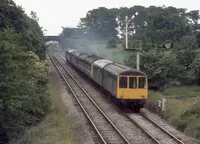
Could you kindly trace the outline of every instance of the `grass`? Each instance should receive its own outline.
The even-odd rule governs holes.
[[[198,86],[181,86],[179,87],[172,87],[167,89],[164,93],[166,96],[179,97],[183,98],[184,97],[198,97],[196,96],[200,97],[200,87]]]
[[[151,91],[150,89],[149,93],[149,97],[147,103],[147,107],[151,110],[155,112],[157,112],[157,101],[164,97],[166,98],[166,112],[165,119],[176,128],[181,131],[193,137],[200,138],[200,88],[197,86],[183,86],[179,87],[172,87],[167,89],[164,93],[164,94],[157,92]]]
[[[48,114],[42,122],[26,131],[25,135],[20,139],[11,141],[10,144],[67,144],[65,143],[73,144],[77,143],[77,141],[74,135],[73,129],[72,129],[67,120],[66,109],[61,99],[59,89],[59,85],[51,78],[50,77],[50,82],[48,86],[49,88],[49,92],[51,99],[52,104],[50,113]]]
[[[149,91],[147,103],[148,110],[149,109],[155,112],[157,111],[157,101],[161,99],[162,98],[162,94],[161,93],[150,90]]]

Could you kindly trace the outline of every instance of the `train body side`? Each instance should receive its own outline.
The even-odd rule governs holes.
[[[101,60],[96,60],[92,65],[92,70],[93,68],[92,73],[92,79],[99,85],[103,87],[104,69],[106,66],[113,63],[112,61],[104,59],[99,59]]]
[[[140,71],[138,71],[130,67],[110,61],[94,55],[90,55],[74,51],[67,51],[65,55],[66,55],[66,60],[89,77],[96,83],[103,88],[112,95],[115,99],[120,100],[122,100],[126,102],[132,102],[136,105],[135,106],[139,108],[143,107],[148,96],[148,83],[146,74]]]

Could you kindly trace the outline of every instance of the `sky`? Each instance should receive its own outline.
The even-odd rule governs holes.
[[[85,17],[88,11],[99,7],[114,8],[127,7],[131,7],[135,5],[141,5],[147,7],[152,5],[157,6],[173,6],[179,8],[185,8],[188,10],[200,10],[200,0],[192,0],[188,1],[178,0],[78,0],[44,0],[14,0],[16,4],[22,6],[22,7],[28,15],[29,15],[31,11],[32,11],[36,12],[39,19],[39,23],[41,27],[43,27],[45,35],[57,35],[61,33],[62,31],[62,27],[76,27],[80,21],[80,17],[81,18]]]

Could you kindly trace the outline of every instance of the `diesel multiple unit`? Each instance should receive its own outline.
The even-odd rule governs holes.
[[[148,87],[147,78],[146,74],[142,72],[127,66],[99,57],[95,55],[92,55],[84,53],[78,52],[75,50],[67,50],[65,54],[66,60],[76,68],[81,71],[91,79],[99,86],[105,91],[118,101],[124,104],[124,105],[133,106],[138,112],[142,106],[143,108],[148,95]]]

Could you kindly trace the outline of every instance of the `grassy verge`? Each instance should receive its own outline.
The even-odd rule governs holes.
[[[66,116],[66,109],[63,104],[60,95],[59,90],[59,86],[51,77],[50,79],[49,88],[49,92],[51,99],[52,104],[50,112],[41,123],[34,127],[30,128],[22,138],[17,140],[13,140],[10,144],[62,144],[71,143],[69,144],[77,143],[73,130],[68,123]]]
[[[196,86],[183,86],[179,87],[172,87],[167,89],[164,93],[164,95],[178,98],[179,97],[181,98],[194,97],[200,96],[200,87]]]
[[[147,104],[148,108],[155,112],[156,112],[157,106],[157,100],[161,100],[161,96],[166,98],[166,120],[175,127],[179,130],[193,137],[200,138],[200,92],[199,87],[195,86],[190,86],[188,87],[184,86],[182,87],[175,87],[167,89],[164,93],[165,94],[162,94],[158,92],[151,91],[149,92],[149,96]]]

